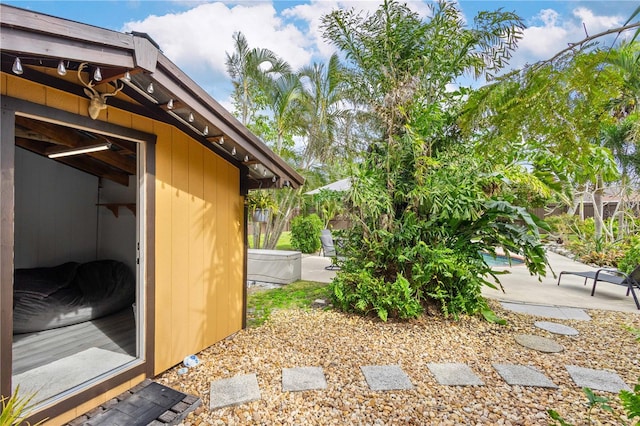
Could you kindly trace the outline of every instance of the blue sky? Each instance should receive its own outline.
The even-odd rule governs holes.
[[[38,1],[0,0],[4,3],[51,15],[118,31],[135,31],[146,32],[156,41],[167,56],[221,103],[231,109],[229,98],[231,85],[225,71],[225,53],[233,51],[232,34],[236,31],[243,31],[251,47],[263,47],[271,49],[296,68],[318,61],[327,60],[334,48],[323,41],[319,27],[320,17],[337,7],[376,10],[379,0],[318,0],[298,1],[290,0],[270,1],[266,0],[197,1],[171,0],[161,1],[134,0],[122,1]],[[639,5],[638,1],[483,1],[459,0],[458,4],[469,22],[479,10],[494,10],[500,8],[518,13],[527,25],[523,39],[510,65],[516,67],[550,57],[570,43],[585,37],[585,30],[590,35],[618,26],[625,22]],[[407,4],[414,10],[424,16],[428,13],[427,0],[408,0]]]

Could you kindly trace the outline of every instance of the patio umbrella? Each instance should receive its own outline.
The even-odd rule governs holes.
[[[307,192],[303,195],[312,195],[317,194],[323,190],[340,192],[338,191],[348,191],[351,187],[351,178],[345,178],[326,185]]]

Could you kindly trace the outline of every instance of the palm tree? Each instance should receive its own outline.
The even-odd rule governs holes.
[[[290,73],[290,66],[269,49],[249,48],[246,38],[240,31],[233,34],[235,50],[232,54],[226,53],[226,66],[234,88],[233,97],[240,114],[241,122],[246,125],[251,122],[253,114],[264,105],[265,101],[261,95],[272,79],[278,76]]]
[[[278,155],[282,155],[284,140],[289,137],[296,134],[300,134],[302,127],[300,117],[300,112],[302,108],[300,103],[302,95],[300,80],[297,74],[287,73],[281,75],[271,83],[267,95],[267,103],[272,115],[276,131],[275,151]]]
[[[277,133],[276,152],[282,154],[284,139],[293,135],[302,136],[303,146],[301,154],[296,160],[304,175],[312,169],[315,163],[324,163],[335,155],[338,131],[341,127],[341,119],[346,116],[344,105],[346,92],[340,64],[337,55],[333,55],[326,65],[316,63],[300,70],[298,74],[283,75],[274,82],[269,102]],[[270,248],[274,247],[292,212],[299,202],[303,188],[296,191],[288,190],[278,193],[280,200],[279,206],[281,214],[269,227],[265,239],[265,247]]]
[[[315,63],[311,66],[304,67],[299,73],[303,84],[303,92],[302,103],[304,107],[304,116],[307,142],[303,156],[308,169],[314,160],[325,162],[340,156],[337,147],[342,142],[338,140],[338,134],[347,122],[347,110],[346,87],[344,77],[344,71],[339,61],[337,54],[333,54],[326,65]]]

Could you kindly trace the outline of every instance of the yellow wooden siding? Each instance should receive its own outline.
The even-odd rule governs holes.
[[[203,163],[204,147],[196,143],[189,143],[189,197],[188,201],[190,222],[189,232],[189,286],[191,290],[189,294],[189,301],[190,309],[188,318],[189,324],[188,340],[201,347],[205,347],[205,329],[207,312],[205,301],[205,286],[198,283],[205,283],[204,258],[204,186]]]
[[[172,157],[172,147],[171,126],[161,125],[156,144],[156,187],[155,218],[156,222],[155,237],[157,242],[155,256],[155,301],[156,305],[155,326],[155,348],[159,346],[164,339],[170,340],[172,325],[172,305],[167,302],[172,300],[172,272],[173,266],[172,261],[171,230],[172,214],[171,203],[173,194],[171,161]],[[168,366],[173,364],[172,354],[169,346],[165,346],[158,350],[154,350],[155,362],[154,371],[161,371],[156,366]]]
[[[242,199],[239,195],[239,170],[178,130],[173,129],[171,141],[159,138],[156,153],[157,198],[156,233],[157,247],[170,247],[171,255],[157,253],[155,262],[171,264],[157,266],[156,273],[172,277],[168,289],[156,279],[156,310],[163,320],[156,323],[156,374],[182,361],[186,356],[197,352],[240,329],[242,324],[243,265],[242,222]]]
[[[155,157],[156,179],[155,207],[155,222],[147,225],[155,227],[155,359],[154,372],[157,374],[178,363],[187,355],[197,352],[239,330],[242,324],[243,266],[244,250],[242,232],[243,202],[239,194],[240,176],[238,169],[182,132],[166,124],[109,107],[100,113],[99,119],[156,135]],[[70,95],[2,72],[1,94],[46,105],[87,116],[88,99]]]

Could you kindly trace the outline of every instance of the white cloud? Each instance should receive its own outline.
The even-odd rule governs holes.
[[[382,0],[312,0],[302,3],[277,0],[232,0],[209,2],[198,0],[173,0],[177,12],[160,16],[152,15],[143,20],[126,23],[122,30],[146,32],[158,43],[165,54],[199,84],[226,106],[230,105],[228,98],[231,91],[231,84],[226,73],[226,52],[233,53],[233,33],[240,30],[246,36],[250,47],[269,48],[297,69],[314,61],[325,61],[336,49],[322,39],[321,18],[337,8],[353,8],[372,14],[379,6]],[[587,3],[562,14],[554,9],[540,9],[536,15],[527,22],[528,27],[516,53],[510,62],[509,68],[520,68],[526,64],[549,58],[566,47],[568,42],[577,42],[585,37],[584,25],[591,35],[622,24],[629,17],[614,14],[621,9],[597,9]],[[425,19],[430,13],[430,0],[408,0],[407,5]],[[274,1],[279,1],[280,11],[274,6]],[[132,3],[145,3],[138,0],[132,0]]]
[[[226,52],[232,53],[234,48],[232,36],[234,32],[241,31],[246,37],[250,47],[270,48],[288,62],[294,69],[311,62],[312,49],[305,35],[295,26],[283,20],[270,2],[256,2],[227,5],[220,2],[200,4],[186,11],[158,16],[152,15],[141,21],[129,22],[124,25],[123,31],[136,31],[148,33],[160,46],[164,54],[186,72],[202,86],[212,86],[211,79],[219,80],[214,86],[225,86],[224,91],[230,92],[230,85],[226,72]],[[203,77],[209,80],[205,84]]]
[[[309,40],[313,43],[317,53],[322,58],[328,58],[336,49],[322,39],[321,18],[339,6],[338,1],[313,1],[308,4],[301,4],[284,10],[282,15],[291,19],[302,21],[308,30],[307,35]]]
[[[526,64],[548,59],[567,47],[569,43],[574,43],[582,40],[588,35],[593,35],[621,25],[625,19],[621,16],[598,15],[586,7],[578,7],[573,10],[570,17],[564,18],[556,11],[552,9],[543,9],[533,18],[529,26],[525,29],[523,38],[519,43],[519,47],[510,63],[511,68],[519,68]]]
[[[335,52],[335,47],[325,41],[322,36],[321,21],[322,17],[337,9],[353,9],[364,14],[373,14],[379,7],[382,2],[378,0],[311,0],[309,3],[296,5],[283,11],[281,16],[295,20],[302,21],[308,29],[307,33],[310,41],[315,47],[318,56],[323,59],[329,58],[331,54]],[[431,14],[428,5],[429,1],[417,0],[412,0],[406,3],[409,8],[423,18]]]

